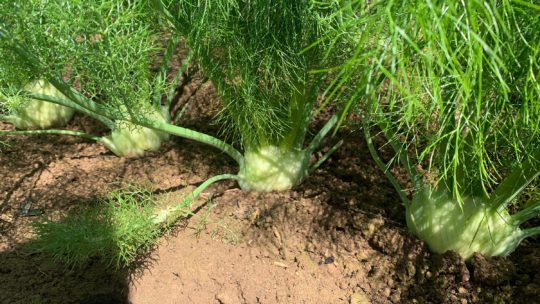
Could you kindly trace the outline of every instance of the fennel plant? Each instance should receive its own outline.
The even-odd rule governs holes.
[[[239,172],[236,177],[242,189],[261,191],[285,190],[301,182],[314,167],[309,164],[310,157],[325,136],[337,122],[338,116],[332,117],[309,144],[305,144],[309,122],[315,113],[317,97],[321,92],[321,85],[328,75],[314,74],[310,72],[333,63],[341,56],[351,51],[353,35],[344,34],[336,41],[325,39],[327,35],[343,21],[343,16],[349,14],[338,1],[319,2],[310,0],[294,1],[245,1],[229,0],[207,1],[168,1],[154,0],[153,5],[172,25],[175,32],[184,37],[193,57],[202,68],[204,74],[213,82],[220,96],[221,110],[218,120],[228,138],[243,148],[244,153],[227,151],[232,148],[224,143],[217,147],[232,156],[239,163]],[[327,56],[329,49],[334,49],[333,56]]]
[[[0,2],[0,77],[5,84],[1,89],[0,102],[6,113],[1,119],[15,123],[18,128],[37,126],[32,121],[38,121],[37,127],[47,128],[53,125],[56,116],[62,117],[65,108],[88,115],[107,126],[112,132],[107,137],[75,131],[56,129],[48,130],[0,131],[1,135],[32,134],[63,134],[79,136],[101,142],[118,156],[140,156],[147,150],[156,150],[169,135],[129,122],[136,117],[140,120],[166,121],[168,117],[162,109],[161,93],[168,85],[162,73],[152,73],[150,69],[150,56],[160,52],[157,45],[159,24],[144,1],[91,1],[33,0],[22,3]],[[47,89],[36,90],[34,83],[43,84]],[[164,61],[165,66],[170,55],[166,54]],[[170,43],[178,42],[175,36]]]
[[[60,261],[68,267],[76,267],[88,263],[90,259],[98,257],[104,263],[116,268],[120,268],[128,265],[137,259],[138,255],[143,253],[156,244],[163,232],[168,227],[147,219],[155,218],[163,208],[167,208],[169,197],[155,194],[151,188],[133,184],[129,184],[109,193],[106,198],[101,199],[88,206],[65,215],[58,222],[45,219],[32,223],[39,237],[27,245],[30,251],[51,253],[53,259]],[[189,213],[189,207],[185,205],[181,208],[177,212],[184,215]]]
[[[354,57],[345,63],[329,91],[335,94],[342,83],[347,83],[351,74],[357,73],[357,94],[349,103],[355,103],[362,113],[364,133],[372,156],[399,193],[406,208],[407,224],[411,232],[426,242],[433,251],[441,253],[452,249],[469,259],[475,251],[488,256],[508,255],[526,238],[540,233],[540,227],[521,229],[520,225],[540,214],[540,201],[527,202],[517,213],[510,214],[508,208],[540,173],[540,31],[540,6],[533,1],[486,1],[474,0],[463,2],[433,1],[400,1],[384,0],[366,4],[360,1],[355,4],[358,20],[352,20],[344,29],[368,27],[370,35],[365,36]],[[373,143],[372,129],[380,130],[396,153],[388,163],[380,157]],[[412,189],[404,189],[389,169],[395,165],[403,167],[410,177]],[[412,191],[412,201],[406,194]]]

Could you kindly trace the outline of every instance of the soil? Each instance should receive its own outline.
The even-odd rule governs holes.
[[[477,254],[466,263],[455,253],[431,254],[424,243],[409,234],[404,223],[404,211],[395,192],[370,158],[359,133],[342,133],[346,143],[300,185],[291,190],[277,193],[243,193],[234,182],[219,183],[206,190],[200,201],[206,202],[194,217],[180,222],[154,249],[143,256],[143,262],[127,269],[116,270],[95,260],[80,268],[71,269],[45,255],[26,251],[24,246],[35,237],[30,224],[40,217],[18,216],[22,203],[31,199],[31,208],[52,218],[101,198],[122,181],[151,182],[159,192],[174,192],[202,182],[215,174],[236,172],[236,165],[227,156],[207,146],[176,138],[166,143],[160,150],[139,158],[118,158],[99,144],[78,138],[54,135],[10,138],[12,146],[2,148],[0,159],[0,303],[214,303],[218,304],[249,303],[540,303],[540,238],[525,240],[509,258],[487,258]],[[208,107],[216,98],[211,84],[193,76],[178,92],[180,102],[188,107],[182,123],[218,135],[218,129],[210,123],[216,107]],[[95,133],[105,132],[88,119],[78,115],[68,127]],[[0,124],[0,129],[10,129],[10,125]]]

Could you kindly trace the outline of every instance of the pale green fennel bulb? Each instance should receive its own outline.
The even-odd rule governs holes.
[[[451,250],[458,252],[465,259],[469,259],[476,251],[488,256],[505,256],[513,252],[520,243],[526,236],[525,232],[519,228],[519,222],[513,219],[505,208],[498,211],[478,197],[463,197],[462,209],[459,203],[448,195],[448,191],[437,190],[433,191],[426,188],[415,194],[411,203],[406,209],[406,219],[409,230],[415,235],[426,242],[432,252],[441,253]]]
[[[158,151],[162,142],[168,140],[169,134],[164,132],[140,126],[130,122],[124,121],[120,121],[110,135],[103,137],[100,141],[111,151],[118,156],[123,157],[138,157],[143,156],[146,151]],[[158,110],[149,113],[146,119],[151,119],[155,121],[160,121],[164,123],[166,120],[164,115]]]
[[[276,146],[270,145],[261,147],[256,151],[246,151],[244,155],[244,163],[238,174],[240,178],[239,183],[242,189],[247,190],[252,190],[264,192],[286,190],[291,188],[301,181],[307,175],[309,166],[309,155],[303,150],[298,151],[287,149],[283,149]]]
[[[6,121],[12,123],[17,129],[47,129],[53,127],[66,125],[73,116],[74,114],[74,110],[70,108],[45,101],[34,99],[30,99],[18,113],[5,117]],[[52,85],[44,80],[38,80],[29,84],[25,88],[25,90],[38,94],[45,95],[57,98],[65,98],[63,94]]]

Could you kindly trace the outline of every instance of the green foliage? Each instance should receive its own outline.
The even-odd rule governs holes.
[[[69,267],[76,267],[84,264],[95,258],[116,268],[124,267],[136,261],[151,249],[159,240],[160,236],[183,216],[189,217],[194,216],[192,203],[198,195],[215,182],[227,179],[238,179],[238,177],[230,174],[225,174],[212,177],[200,185],[192,192],[186,195],[179,201],[177,196],[170,193],[156,195],[149,187],[135,184],[128,184],[108,194],[106,198],[85,209],[75,211],[65,215],[59,220],[44,219],[33,224],[38,237],[28,245],[33,252],[40,252],[52,255],[54,259],[63,263]]]
[[[238,1],[234,0],[162,2],[158,0],[150,1],[87,1],[33,0],[27,5],[1,3],[0,14],[7,17],[0,19],[0,48],[2,73],[11,75],[7,82],[13,86],[34,79],[46,79],[67,98],[61,98],[24,92],[30,97],[74,108],[106,124],[113,132],[110,136],[102,138],[80,132],[61,130],[48,130],[44,132],[24,132],[0,131],[0,135],[31,134],[69,134],[101,141],[117,155],[140,155],[140,147],[130,147],[125,143],[152,142],[147,147],[154,151],[164,132],[203,142],[222,150],[238,162],[241,172],[245,173],[247,165],[242,154],[230,145],[218,139],[199,132],[172,125],[168,121],[154,115],[164,99],[166,106],[170,105],[171,92],[167,80],[168,63],[177,44],[179,36],[183,35],[194,57],[204,69],[205,74],[213,81],[222,97],[221,125],[226,132],[240,139],[247,151],[256,154],[275,146],[284,151],[273,156],[307,154],[298,158],[300,169],[288,187],[298,184],[307,173],[309,157],[335,122],[332,118],[306,150],[302,152],[309,123],[325,73],[310,73],[323,68],[335,61],[338,56],[351,50],[354,35],[344,34],[334,42],[326,37],[338,27],[346,13],[351,14],[339,1],[323,3],[309,0],[295,1]],[[160,69],[155,75],[150,72],[150,56],[156,52],[156,38],[162,26],[150,8],[150,3],[175,25],[175,30],[164,53]],[[150,136],[142,140],[138,139],[139,135]],[[170,94],[162,96],[166,88]],[[248,179],[253,175],[242,174]]]
[[[480,0],[463,2],[436,1],[432,2],[385,1],[384,24],[372,32],[380,32],[379,40],[386,42],[371,66],[375,76],[370,79],[373,90],[367,110],[372,119],[392,141],[401,143],[410,153],[409,158],[428,169],[434,179],[450,188],[457,197],[464,195],[488,195],[501,180],[510,168],[530,157],[530,152],[540,145],[540,87],[537,80],[540,73],[539,57],[540,47],[540,11],[530,9],[515,1],[485,2]]]
[[[248,150],[269,145],[283,146],[287,148],[302,149],[304,141],[306,129],[325,75],[309,73],[328,66],[352,50],[354,36],[343,34],[336,42],[324,38],[339,26],[343,13],[338,1],[321,2],[308,0],[292,1],[281,0],[277,1],[256,0],[252,1],[226,0],[206,1],[195,0],[181,1],[168,1],[154,0],[157,5],[175,26],[176,30],[184,36],[197,62],[217,87],[223,107],[220,118],[227,134],[234,134]],[[330,49],[334,50],[331,56],[325,56]]]
[[[145,1],[93,1],[31,0],[23,2],[1,1],[0,6],[0,37],[2,41],[0,48],[0,64],[5,81],[13,85],[24,85],[33,79],[62,78],[68,84],[76,88],[81,94],[99,102],[112,117],[123,118],[129,114],[121,110],[126,108],[131,114],[144,111],[149,105],[154,84],[149,68],[150,54],[155,51],[155,35],[159,29],[156,25]]]
[[[89,1],[33,0],[23,4],[2,2],[0,6],[0,51],[0,77],[3,81],[0,87],[0,107],[4,115],[0,119],[23,125],[16,115],[24,115],[25,121],[33,119],[39,109],[47,110],[49,114],[55,114],[65,106],[86,114],[106,125],[113,133],[104,137],[65,130],[49,130],[45,132],[22,132],[0,131],[0,135],[33,134],[68,134],[100,141],[119,156],[139,156],[148,150],[156,150],[168,136],[142,127],[140,123],[156,122],[165,123],[168,113],[163,120],[161,113],[162,94],[170,84],[166,79],[166,71],[169,63],[171,50],[166,51],[159,47],[158,39],[163,36],[162,27],[146,1]],[[37,79],[51,83],[55,90],[40,91],[30,90],[27,84]],[[165,53],[160,72],[152,67],[161,63],[154,60],[161,52]],[[33,107],[26,111],[28,97],[42,101],[33,103]],[[170,49],[174,50],[178,41],[177,37],[172,37]]]
[[[160,225],[152,220],[160,209],[156,198],[150,191],[138,186],[131,186],[111,193],[106,199],[98,201],[95,206],[66,215],[59,221],[46,220],[41,222],[35,222],[34,227],[39,237],[31,245],[33,250],[50,254],[57,260],[71,267],[79,266],[86,263],[91,259],[98,258],[114,267],[126,266],[135,260],[139,255],[152,247],[158,240],[162,233]]]
[[[468,258],[473,250],[489,255],[505,255],[514,250],[524,237],[540,233],[539,228],[520,230],[518,225],[540,213],[537,201],[527,205],[509,220],[507,207],[540,173],[540,87],[538,82],[540,42],[540,7],[532,1],[404,1],[382,0],[373,2],[354,1],[353,8],[359,18],[350,20],[341,31],[364,31],[353,57],[342,65],[337,79],[329,89],[329,94],[337,94],[345,86],[356,85],[357,94],[348,103],[357,107],[364,120],[363,127],[370,151],[378,164],[399,192],[407,210],[409,229],[428,243],[433,250],[441,252],[451,248]],[[380,130],[394,150],[396,156],[388,163],[383,162],[372,142],[372,129]],[[408,171],[413,185],[411,202],[397,179],[389,171],[390,166],[401,166]]]

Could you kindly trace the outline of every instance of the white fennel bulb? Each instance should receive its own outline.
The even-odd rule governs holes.
[[[162,142],[168,140],[169,136],[167,133],[144,127],[125,121],[121,121],[116,127],[111,133],[111,134],[102,138],[101,141],[108,149],[118,156],[123,157],[138,157],[143,156],[146,151],[157,151],[161,146]],[[150,113],[148,119],[165,122],[165,116],[157,111]]]
[[[68,107],[41,100],[33,99],[29,99],[26,103],[17,113],[7,116],[6,120],[14,125],[19,129],[47,129],[53,127],[64,126],[70,121],[74,114],[74,110]],[[44,80],[39,80],[28,84],[25,88],[25,90],[38,94],[45,95],[57,98],[65,98],[65,96],[52,85]]]
[[[475,251],[487,256],[505,256],[514,251],[525,236],[518,223],[514,221],[506,209],[494,210],[480,198],[467,197],[463,198],[462,208],[457,201],[449,196],[447,191],[432,191],[428,189],[424,189],[416,194],[406,211],[407,226],[412,233],[427,243],[431,250],[437,253],[443,253],[449,250],[457,251],[464,259],[471,258]]]
[[[247,151],[244,156],[244,162],[240,169],[239,175],[240,179],[239,183],[242,189],[259,191],[263,192],[287,190],[301,182],[308,172],[308,164],[309,158],[304,151],[300,151],[285,149],[271,145],[259,147],[257,151]]]

